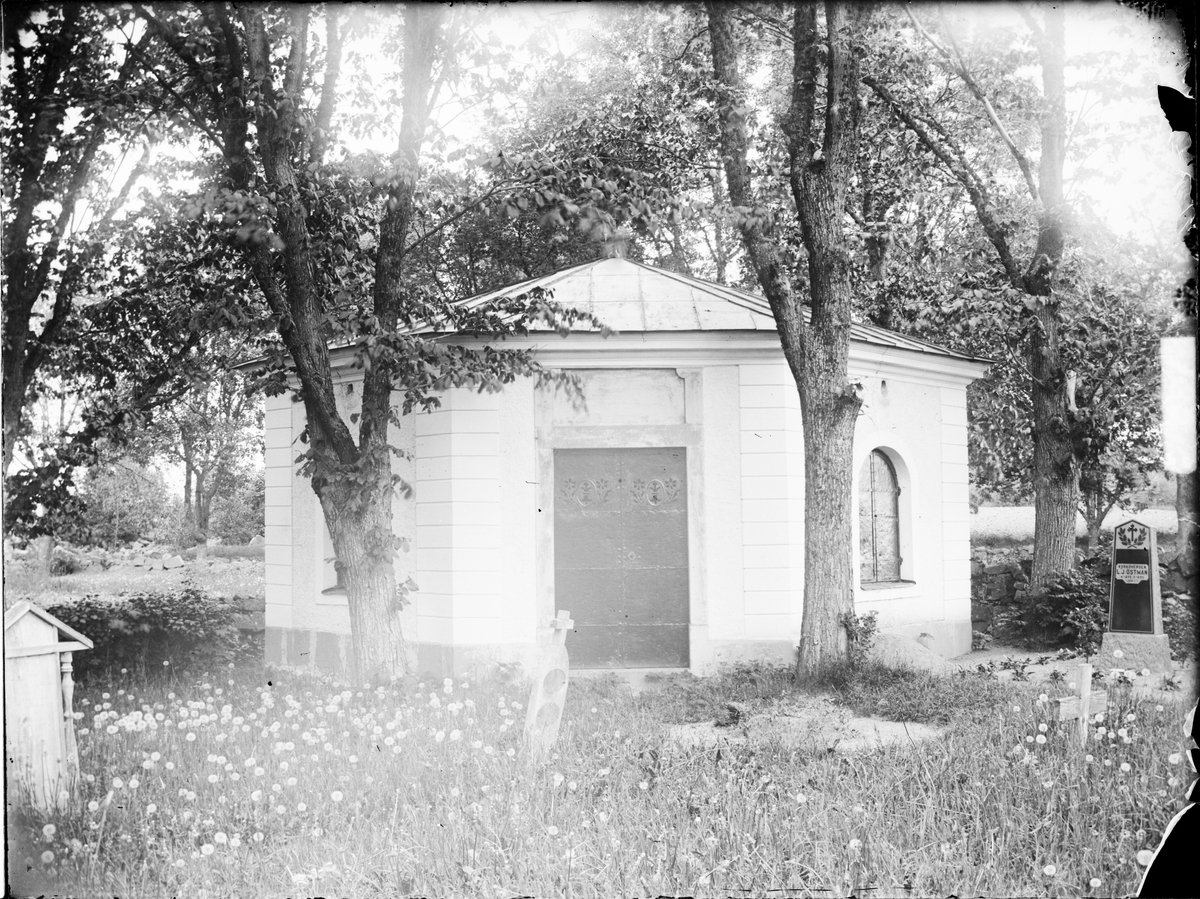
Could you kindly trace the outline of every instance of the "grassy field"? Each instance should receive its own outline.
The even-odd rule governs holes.
[[[151,676],[130,674],[76,694],[83,790],[62,812],[46,819],[25,811],[9,855],[26,869],[17,885],[29,891],[84,895],[227,897],[307,895],[492,897],[774,894],[784,896],[846,895],[869,888],[873,896],[973,895],[1038,896],[1122,895],[1135,892],[1148,854],[1181,802],[1190,775],[1182,761],[1184,704],[1177,698],[1131,699],[1100,714],[1085,748],[1051,722],[1035,686],[1001,685],[972,673],[948,681],[876,672],[843,695],[864,708],[884,708],[887,695],[902,701],[893,713],[948,721],[945,739],[919,748],[903,746],[846,756],[764,742],[685,751],[669,742],[670,724],[710,718],[720,701],[736,698],[758,707],[796,691],[786,670],[760,668],[706,680],[686,679],[637,695],[609,680],[573,681],[559,741],[547,764],[531,764],[521,745],[527,687],[502,680],[413,682],[401,690],[360,690],[315,677],[248,667],[189,677],[166,669]]]
[[[1009,545],[1032,544],[1034,532],[1034,510],[1032,506],[984,506],[970,516],[972,544]],[[1177,527],[1176,511],[1172,508],[1150,508],[1137,513],[1127,513],[1115,509],[1105,520],[1104,527],[1110,534],[1112,528],[1130,518],[1135,518],[1157,529],[1159,545],[1172,544]],[[1087,533],[1083,518],[1078,516],[1076,531],[1077,537],[1084,538]]]
[[[115,596],[122,593],[171,591],[192,585],[211,593],[223,595],[263,596],[265,589],[263,547],[254,547],[211,547],[208,560],[192,561],[179,568],[155,571],[127,563],[118,563],[107,569],[94,565],[77,573],[59,576],[43,576],[30,561],[19,560],[6,562],[4,574],[5,607],[20,599],[28,598],[48,604],[65,598],[89,595]],[[183,555],[185,559],[194,560],[196,551],[190,550]]]

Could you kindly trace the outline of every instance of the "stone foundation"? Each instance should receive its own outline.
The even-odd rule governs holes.
[[[1153,673],[1168,673],[1174,670],[1167,634],[1145,634],[1108,632],[1104,634],[1100,652],[1092,660],[1093,665],[1100,671],[1108,671],[1114,668],[1131,669],[1140,672],[1144,669],[1148,669]],[[1123,652],[1121,659],[1114,656],[1117,651]]]

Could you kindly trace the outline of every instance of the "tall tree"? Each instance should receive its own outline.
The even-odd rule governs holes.
[[[75,314],[78,295],[86,285],[90,269],[104,252],[105,237],[148,165],[156,131],[146,89],[147,76],[136,64],[136,50],[146,39],[129,32],[118,40],[109,39],[107,11],[80,3],[52,5],[28,4],[6,8],[3,20],[4,55],[9,69],[0,92],[0,133],[8,153],[3,172],[4,207],[3,376],[3,469],[6,474],[22,430],[27,394]]]
[[[356,9],[348,19],[337,6],[208,5],[195,7],[133,5],[155,41],[156,62],[176,73],[180,115],[189,116],[220,153],[219,180],[192,208],[211,228],[210,239],[235,245],[278,334],[280,353],[267,365],[278,390],[291,375],[308,420],[303,466],[320,502],[348,594],[356,681],[386,681],[404,672],[406,661],[399,614],[404,591],[397,589],[397,541],[392,528],[392,494],[408,488],[393,474],[388,428],[405,412],[437,404],[436,392],[455,386],[495,387],[520,375],[543,374],[528,352],[489,347],[479,352],[422,337],[423,327],[494,334],[538,320],[564,328],[579,317],[535,296],[508,298],[492,309],[467,310],[442,301],[417,269],[418,248],[459,216],[460,210],[445,210],[439,222],[418,221],[424,210],[422,158],[436,105],[461,72],[460,61],[479,50],[464,22],[469,11],[422,4],[377,11]],[[368,156],[332,160],[333,135],[354,121],[341,117],[343,49],[358,29],[367,29],[399,61],[397,70],[358,71],[359,79],[395,77],[400,115],[392,152],[376,166]],[[335,401],[330,342],[353,345],[363,376],[359,412],[343,417]],[[370,101],[379,84],[358,93]]]
[[[993,195],[991,172],[981,171],[962,143],[927,105],[904,102],[880,77],[868,76],[865,82],[930,153],[934,154],[965,190],[1002,269],[1012,301],[1022,303],[1029,318],[1028,360],[1035,505],[1035,541],[1032,580],[1038,585],[1073,567],[1075,558],[1075,516],[1078,503],[1079,462],[1074,432],[1077,413],[1068,388],[1068,368],[1063,358],[1061,302],[1054,289],[1067,240],[1069,212],[1064,189],[1064,169],[1068,131],[1066,110],[1065,15],[1061,4],[1043,7],[1040,23],[1031,11],[1021,10],[1036,49],[1041,75],[1040,122],[1040,152],[1035,162],[1002,121],[982,83],[950,33],[935,39],[913,15],[913,25],[978,104],[997,138],[1010,154],[1027,194],[1028,213],[1036,224],[1036,237],[1020,259],[1022,248],[1014,245],[1012,223]]]
[[[870,10],[866,5],[796,4],[787,38],[791,46],[790,101],[779,125],[786,163],[782,167],[791,195],[790,215],[799,221],[808,274],[784,255],[778,226],[754,179],[750,158],[752,145],[741,49],[745,36],[733,6],[712,2],[707,5],[714,77],[720,91],[720,137],[729,199],[737,213],[736,223],[748,261],[773,311],[785,357],[797,385],[802,413],[805,456],[805,555],[804,602],[797,671],[800,676],[812,676],[846,656],[846,636],[839,617],[853,613],[852,468],[853,435],[861,399],[847,369],[853,294],[850,279],[851,266],[843,224],[860,131],[859,68]]]

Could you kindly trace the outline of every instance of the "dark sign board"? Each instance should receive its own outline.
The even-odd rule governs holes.
[[[1161,607],[1155,533],[1153,528],[1136,521],[1129,521],[1117,527],[1114,532],[1110,602],[1109,631],[1131,633],[1162,634]]]

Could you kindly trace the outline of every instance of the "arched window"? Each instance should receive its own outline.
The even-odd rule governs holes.
[[[894,465],[883,452],[874,449],[866,460],[860,473],[859,505],[860,533],[861,584],[897,582],[901,580],[900,530],[899,523],[899,485]]]

